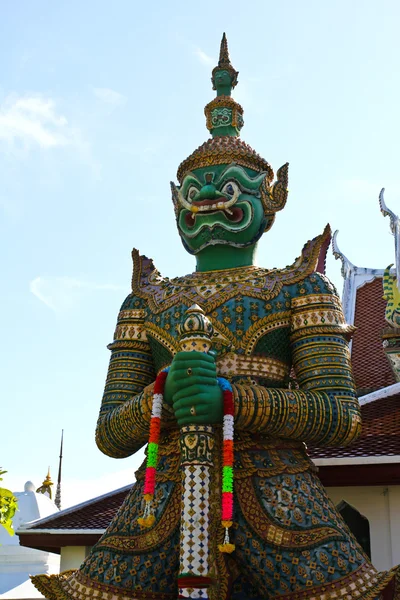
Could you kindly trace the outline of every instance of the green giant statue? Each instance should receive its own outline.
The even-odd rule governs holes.
[[[359,407],[354,389],[348,346],[352,328],[345,323],[338,294],[322,272],[330,236],[329,230],[306,244],[294,264],[281,270],[261,268],[253,264],[257,243],[287,201],[288,164],[278,170],[275,183],[272,167],[238,136],[243,125],[243,108],[230,96],[239,76],[230,63],[226,39],[223,35],[219,62],[211,77],[217,97],[204,108],[211,137],[178,166],[178,185],[170,184],[178,229],[184,248],[196,258],[196,269],[192,274],[172,279],[162,277],[151,261],[134,250],[132,288],[119,313],[96,434],[99,449],[116,458],[131,456],[148,442],[147,463],[137,473],[134,486],[108,528],[78,571],[32,578],[45,597],[56,600],[99,598],[103,599],[172,600],[183,597],[222,600],[372,600],[396,598],[396,571],[379,573],[375,570],[326,495],[304,444],[345,445],[357,439],[361,427]]]

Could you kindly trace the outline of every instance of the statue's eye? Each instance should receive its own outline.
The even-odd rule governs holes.
[[[223,191],[229,195],[233,196],[235,192],[234,184],[233,186],[231,183],[228,183],[224,186]]]
[[[188,194],[188,199],[192,201],[198,192],[197,188],[196,188],[193,186],[192,185],[189,189]]]

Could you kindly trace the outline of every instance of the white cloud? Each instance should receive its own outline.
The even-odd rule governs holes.
[[[216,62],[216,60],[208,55],[202,50],[200,48],[196,48],[195,53],[201,63],[207,66],[215,66]]]
[[[47,277],[39,276],[30,282],[30,291],[49,308],[57,313],[64,313],[76,306],[84,294],[90,292],[107,290],[112,291],[125,291],[124,287],[112,284],[101,284],[68,277]]]
[[[96,97],[102,101],[106,103],[115,107],[120,106],[126,103],[127,97],[120,93],[113,90],[109,88],[93,88],[93,92]]]
[[[9,95],[0,106],[0,139],[10,144],[21,143],[26,147],[37,145],[45,149],[69,145],[77,142],[77,131],[69,127],[65,116],[57,112],[55,102],[50,98],[44,98],[40,96],[21,96]]]
[[[74,161],[78,158],[80,164],[88,166],[96,179],[100,179],[100,166],[94,158],[92,154],[91,144],[84,137],[78,127],[70,124],[66,116],[60,112],[53,99],[39,94],[27,94],[23,95],[9,94],[0,104],[0,147],[4,159],[8,159],[8,164],[2,169],[18,168],[18,161],[21,159],[25,160],[37,148],[49,152],[55,149],[67,149]],[[0,199],[0,205],[8,204],[12,201]],[[62,156],[60,165],[64,165],[66,156]],[[46,182],[49,178],[50,173],[46,172]],[[52,173],[58,174],[57,169],[52,169]],[[13,180],[18,182],[18,176]],[[23,177],[21,181],[26,181]]]

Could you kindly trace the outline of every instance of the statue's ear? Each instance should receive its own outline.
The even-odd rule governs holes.
[[[265,214],[265,217],[267,220],[264,231],[267,232],[271,228],[274,223],[275,219],[275,214]]]
[[[270,185],[268,175],[266,175],[261,185],[260,192],[265,214],[272,214],[283,209],[286,203],[288,195],[288,171],[289,163],[285,163],[277,172],[277,179],[274,184]]]
[[[179,204],[177,187],[175,186],[174,182],[170,182],[172,195],[172,199],[174,208],[175,217],[178,218],[179,212]]]

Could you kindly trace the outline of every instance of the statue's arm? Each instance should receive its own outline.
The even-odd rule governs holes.
[[[96,429],[96,444],[104,454],[117,458],[129,457],[148,441],[150,416],[151,412],[153,383],[155,379],[155,373],[150,349],[144,329],[145,310],[144,301],[130,294],[123,303],[119,314],[113,342],[108,346],[111,351],[111,355],[106,382]]]
[[[321,445],[346,445],[355,440],[361,432],[360,410],[355,391],[351,368],[347,337],[351,328],[345,324],[340,302],[331,284],[318,274],[314,274],[308,289],[320,289],[321,293],[312,293],[296,296],[292,301],[292,330],[291,334],[292,360],[299,389],[270,389],[255,385],[233,385],[236,415],[235,420],[237,429],[263,432],[281,437],[296,439]]]

